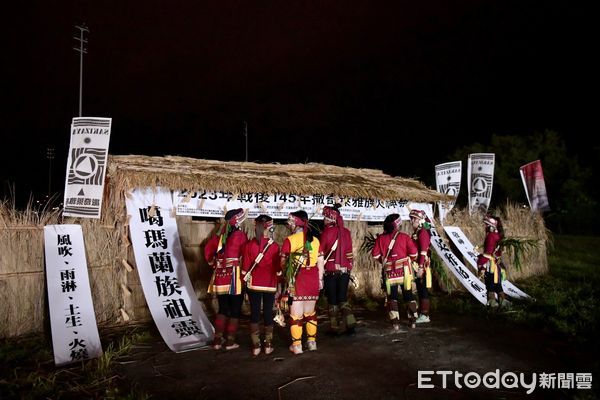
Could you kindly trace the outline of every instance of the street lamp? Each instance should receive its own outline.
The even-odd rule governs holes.
[[[85,46],[88,42],[88,40],[84,38],[84,33],[89,33],[89,29],[84,22],[81,26],[75,26],[80,32],[79,37],[72,37],[79,42],[79,48],[73,47],[74,50],[80,53],[80,68],[79,91],[79,117],[83,116],[82,115],[82,90],[83,68],[83,54],[87,53],[87,49]]]

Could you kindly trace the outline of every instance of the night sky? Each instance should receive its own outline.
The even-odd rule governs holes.
[[[4,152],[0,167],[3,194],[14,183],[19,197],[48,192],[47,146],[55,146],[52,191],[63,190],[71,118],[78,115],[79,65],[75,25],[85,22],[91,31],[84,63],[83,116],[113,117],[110,153],[117,154],[174,155],[223,160],[243,160],[245,156],[243,125],[248,122],[250,162],[315,162],[382,169],[393,175],[417,177],[432,185],[434,164],[445,162],[456,147],[477,141],[484,142],[493,134],[523,135],[546,129],[558,130],[567,141],[568,149],[581,158],[598,153],[598,139],[582,140],[591,131],[593,99],[591,58],[598,48],[592,41],[590,11],[573,2],[475,1],[447,1],[374,3],[353,1],[279,2],[120,1],[115,3],[92,1],[36,2],[21,8],[4,8],[2,137]]]

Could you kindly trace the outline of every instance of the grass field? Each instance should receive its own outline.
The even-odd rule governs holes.
[[[149,397],[114,372],[119,362],[126,362],[127,356],[135,345],[143,342],[150,337],[149,331],[142,327],[102,331],[101,335],[104,352],[100,358],[59,368],[54,365],[50,339],[42,336],[16,338],[0,341],[0,399],[145,399]]]
[[[598,333],[599,314],[600,262],[600,237],[569,236],[568,235],[554,236],[554,243],[549,252],[549,273],[514,282],[517,286],[537,300],[533,302],[513,302],[513,307],[508,311],[497,313],[497,317],[520,324],[549,331],[581,343],[589,343]],[[454,312],[488,318],[490,313],[467,293],[454,291],[450,296],[436,296],[435,308],[441,312]]]
[[[600,259],[600,237],[556,236],[554,247],[549,256],[550,273],[546,275],[532,278],[518,283],[539,301],[517,309],[512,318],[518,321],[533,323],[566,335],[580,342],[586,342],[597,336],[599,325],[599,317]]]

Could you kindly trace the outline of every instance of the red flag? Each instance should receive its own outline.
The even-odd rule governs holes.
[[[520,172],[530,207],[533,211],[549,211],[550,209],[545,184],[543,172],[540,160],[537,160],[520,167]]]

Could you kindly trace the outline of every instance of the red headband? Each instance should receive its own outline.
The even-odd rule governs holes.
[[[271,229],[273,226],[273,220],[269,220],[267,221],[259,222],[255,222],[255,225],[263,228],[269,230],[267,229]]]
[[[233,226],[237,226],[243,222],[246,218],[246,215],[244,210],[240,208],[239,211],[228,220],[228,224]]]
[[[325,206],[322,213],[326,221],[328,220],[336,223],[338,226],[343,227],[343,219],[338,209],[329,206]]]
[[[305,221],[299,217],[289,214],[288,220],[292,220],[297,227],[302,227],[306,226],[306,221]]]

